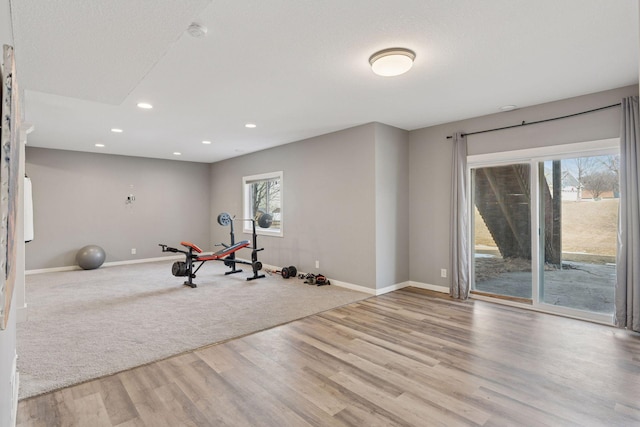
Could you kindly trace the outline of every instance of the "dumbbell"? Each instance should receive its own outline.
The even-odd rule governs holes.
[[[280,273],[283,278],[287,279],[291,277],[296,277],[297,273],[297,268],[294,266],[291,266],[287,267],[283,267]]]

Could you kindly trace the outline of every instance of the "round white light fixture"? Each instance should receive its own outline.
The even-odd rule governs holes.
[[[105,145],[101,143],[97,143],[96,142],[95,147],[99,147],[100,148],[105,147]]]
[[[203,139],[202,144],[208,145],[211,144],[211,141],[205,140],[204,141]]]
[[[174,155],[179,156],[183,153],[180,152],[173,152]]]
[[[151,109],[154,107],[150,104],[145,102],[141,102],[137,104],[138,107],[142,109]]]
[[[117,128],[113,128],[112,127],[111,132],[116,133],[121,133],[124,131],[121,129]]]
[[[248,128],[256,128],[257,126],[257,125],[252,123],[249,123],[245,124],[245,127]]]
[[[368,59],[374,73],[381,76],[397,76],[406,73],[412,67],[416,54],[411,50],[403,48],[389,48],[375,53]]]

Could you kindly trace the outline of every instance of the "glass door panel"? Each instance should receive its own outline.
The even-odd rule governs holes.
[[[605,155],[539,162],[540,192],[540,207],[541,239],[544,235],[544,244],[540,244],[544,266],[541,276],[541,303],[598,313],[613,314],[614,290],[616,279],[615,261],[617,246],[617,235],[619,192],[618,186],[619,180],[618,171],[619,155]]]
[[[531,216],[530,164],[512,164],[507,166],[484,167],[471,169],[473,191],[472,195],[475,214],[473,220],[474,249],[473,254],[474,291],[506,297],[532,299]]]

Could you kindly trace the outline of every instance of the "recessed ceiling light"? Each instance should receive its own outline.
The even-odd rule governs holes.
[[[510,111],[517,109],[517,106],[515,105],[504,105],[506,106],[502,106],[498,109],[503,112]]]
[[[121,133],[124,131],[121,129],[117,128],[113,128],[112,127],[111,132],[116,133]]]
[[[252,123],[249,123],[245,124],[245,127],[248,128],[256,128],[257,126],[257,125]]]
[[[211,141],[205,140],[204,141],[203,139],[202,144],[207,144],[205,145],[211,144]]]
[[[137,104],[138,107],[142,109],[151,109],[154,107],[150,104],[145,102],[141,102]]]
[[[414,52],[408,49],[402,48],[390,48],[375,53],[368,59],[374,73],[381,76],[395,76],[403,74],[410,70],[416,56]]]
[[[105,145],[101,143],[97,143],[96,142],[95,147],[101,147],[99,148],[105,147]]]
[[[173,154],[177,156],[179,156],[183,153],[179,152],[174,152]]]

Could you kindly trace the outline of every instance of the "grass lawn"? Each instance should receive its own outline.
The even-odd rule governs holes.
[[[616,256],[618,209],[619,199],[604,199],[599,201],[586,200],[577,202],[570,201],[562,203],[562,252],[577,252],[597,255]],[[475,208],[475,244],[492,247],[496,246],[478,211]]]

